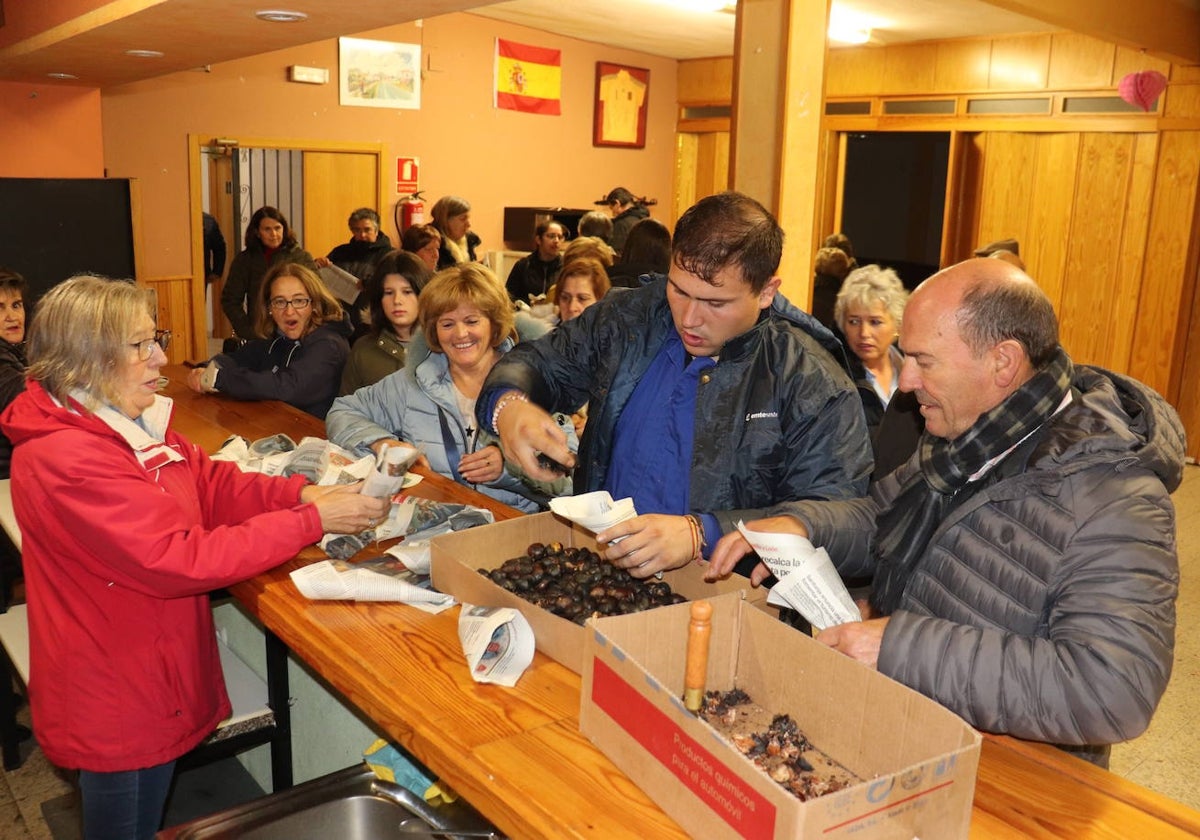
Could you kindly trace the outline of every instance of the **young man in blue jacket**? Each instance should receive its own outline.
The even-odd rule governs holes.
[[[478,420],[499,435],[507,456],[536,478],[554,474],[537,463],[539,453],[575,470],[576,493],[605,489],[615,498],[632,497],[640,514],[599,534],[611,561],[641,577],[697,560],[741,519],[755,519],[775,503],[797,499],[849,499],[864,495],[873,462],[861,406],[853,385],[830,351],[841,352],[830,332],[777,294],[783,231],[764,206],[744,195],[728,192],[700,200],[676,224],[670,272],[637,289],[614,293],[540,340],[520,344],[493,367],[477,403]],[[576,456],[548,412],[572,412],[589,402],[589,418]]]

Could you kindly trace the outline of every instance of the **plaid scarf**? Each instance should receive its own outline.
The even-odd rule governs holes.
[[[1051,360],[1028,381],[996,407],[980,416],[968,430],[954,439],[937,438],[926,432],[922,437],[919,449],[920,470],[910,476],[890,507],[878,515],[873,548],[876,569],[870,601],[877,614],[889,615],[897,609],[908,580],[924,557],[931,538],[954,504],[963,501],[955,498],[967,485],[971,477],[990,461],[1014,447],[1046,422],[1058,408],[1071,385],[1073,365],[1061,346]]]

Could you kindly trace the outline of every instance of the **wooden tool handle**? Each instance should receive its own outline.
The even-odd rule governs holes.
[[[691,606],[686,655],[684,705],[690,711],[697,714],[703,706],[711,628],[712,607],[708,601],[694,601]]]

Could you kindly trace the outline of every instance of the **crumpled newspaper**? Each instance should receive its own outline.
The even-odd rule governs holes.
[[[386,520],[375,528],[356,535],[326,535],[319,546],[333,559],[348,559],[373,542],[399,537],[411,537],[422,540],[444,533],[495,522],[493,514],[485,509],[462,504],[441,502],[408,495],[402,495],[394,499]]]

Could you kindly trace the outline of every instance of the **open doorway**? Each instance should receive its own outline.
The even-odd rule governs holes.
[[[846,139],[840,230],[852,240],[859,265],[876,264],[893,268],[910,289],[938,270],[941,257],[951,140],[950,132],[868,132],[847,134]]]
[[[287,217],[302,247],[314,256],[322,256],[349,237],[346,221],[353,209],[366,206],[378,209],[384,219],[390,215],[385,204],[381,145],[230,138],[214,139],[191,135],[189,181],[193,220],[193,277],[204,278],[202,212],[210,213],[217,221],[228,247],[222,283],[234,258],[244,248],[243,235],[251,215],[264,204],[278,207]],[[193,284],[192,307],[192,358],[209,358],[211,345],[232,333],[220,309],[220,284],[215,282],[208,291],[202,282]]]

